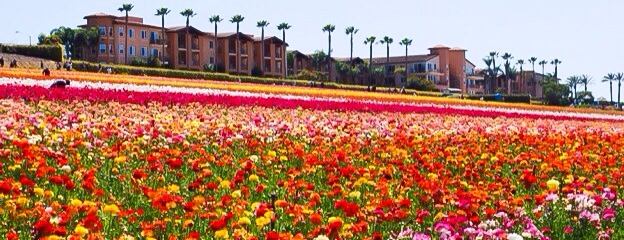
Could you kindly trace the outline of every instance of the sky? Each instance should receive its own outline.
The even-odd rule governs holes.
[[[360,31],[354,36],[354,56],[367,57],[370,49],[362,43],[366,37],[375,36],[379,39],[385,36],[393,37],[394,42],[390,47],[390,55],[404,55],[405,48],[397,43],[404,38],[411,38],[413,42],[409,49],[410,54],[427,54],[429,47],[439,44],[467,49],[467,58],[481,68],[485,67],[482,60],[490,51],[513,54],[514,60],[536,57],[540,60],[550,61],[556,58],[562,61],[557,70],[561,80],[573,75],[588,74],[595,82],[587,87],[594,95],[609,98],[609,85],[600,81],[607,73],[624,72],[620,57],[624,50],[624,32],[619,28],[624,22],[621,14],[624,9],[624,0],[526,0],[518,1],[502,0],[396,0],[374,1],[332,0],[268,0],[264,1],[242,0],[205,1],[191,0],[103,0],[67,0],[54,2],[39,0],[0,0],[0,16],[3,20],[0,32],[0,43],[28,43],[30,35],[34,45],[40,33],[48,33],[51,29],[61,26],[74,27],[86,23],[83,16],[98,12],[122,15],[117,9],[124,3],[132,3],[135,7],[129,14],[143,17],[145,23],[160,26],[160,18],[154,15],[157,8],[166,7],[173,10],[166,18],[166,26],[179,26],[185,24],[185,19],[178,13],[187,8],[193,9],[198,15],[191,19],[191,25],[204,31],[213,31],[214,27],[209,21],[209,16],[217,14],[226,20],[219,25],[219,32],[235,31],[235,25],[227,21],[233,15],[240,14],[246,18],[240,25],[242,32],[259,35],[261,30],[255,24],[262,19],[271,23],[265,31],[267,35],[282,36],[276,26],[283,21],[293,26],[286,34],[289,49],[309,53],[319,50],[327,50],[327,34],[320,29],[327,24],[336,25],[336,31],[332,35],[332,57],[349,57],[349,38],[344,32],[345,27],[354,26]],[[386,56],[385,45],[374,45],[373,56]],[[545,72],[554,72],[554,65],[548,65]],[[614,98],[617,98],[617,83],[614,87]],[[527,63],[523,69],[530,70],[531,66]],[[536,64],[539,73],[542,69]]]

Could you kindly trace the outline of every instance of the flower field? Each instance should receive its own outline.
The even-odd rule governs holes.
[[[105,80],[103,75],[84,75],[67,89],[46,89],[52,81],[26,76],[26,70],[0,72],[0,234],[7,239],[437,239],[624,239],[624,176],[622,164],[624,153],[624,120],[622,114],[531,106],[475,102],[463,106],[456,100],[440,99],[428,104],[427,99],[409,96],[374,94],[369,100],[359,93],[328,94],[323,90],[299,88],[293,90],[263,91],[261,86],[241,87],[209,83],[220,87],[206,89],[190,86],[127,82]]]

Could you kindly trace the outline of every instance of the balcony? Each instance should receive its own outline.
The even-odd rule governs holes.
[[[162,39],[158,38],[160,39],[150,38],[149,43],[149,44],[158,45],[167,45],[167,42]]]
[[[192,43],[191,48],[192,46],[192,50],[199,50],[199,44],[197,43]]]
[[[248,53],[247,48],[246,47],[242,47],[241,50],[241,55],[247,55]]]

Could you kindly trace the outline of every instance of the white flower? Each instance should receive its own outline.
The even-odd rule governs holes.
[[[65,165],[61,167],[61,170],[67,173],[70,173],[71,171],[71,167],[69,165]]]
[[[313,239],[316,240],[328,240],[330,239],[326,236],[324,235],[320,235],[315,238]]]
[[[508,240],[522,240],[524,239],[523,236],[519,235],[515,233],[510,233],[512,234],[508,234],[507,237]],[[524,236],[524,233],[523,234]]]

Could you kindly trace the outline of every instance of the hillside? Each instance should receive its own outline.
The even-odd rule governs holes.
[[[21,55],[4,53],[0,53],[0,57],[3,57],[5,61],[5,65],[4,67],[8,68],[9,66],[9,62],[13,60],[13,59],[17,60],[18,66],[18,67],[23,68],[40,68],[41,61],[43,61],[44,65],[44,67],[49,67],[47,68],[54,69],[55,67],[55,62],[53,61],[48,60],[39,58],[31,57]]]

